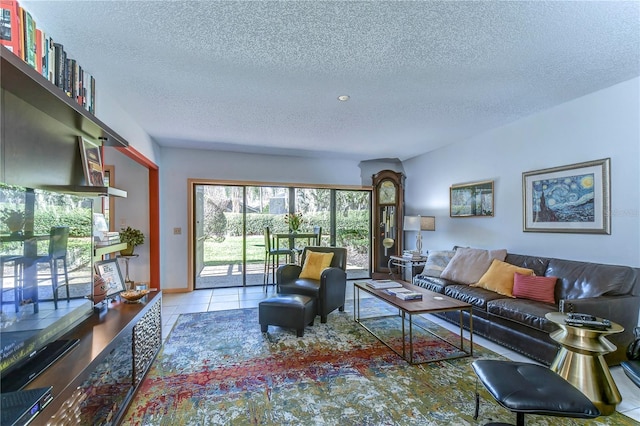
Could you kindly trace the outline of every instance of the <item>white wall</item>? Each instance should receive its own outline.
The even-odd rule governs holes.
[[[118,102],[107,93],[100,92],[100,96],[96,97],[96,116],[122,137],[129,142],[129,144],[151,161],[159,166],[159,147],[141,127],[126,114]]]
[[[130,278],[135,281],[149,282],[150,278],[149,230],[149,188],[148,169],[113,149],[106,149],[104,161],[105,165],[114,165],[114,186],[127,191],[127,198],[114,197],[115,201],[115,218],[114,229],[119,230],[123,227],[131,226],[142,231],[145,236],[145,244],[135,247],[135,252],[140,257],[130,260]],[[125,273],[125,264],[121,261],[121,269],[124,276]]]
[[[488,248],[506,248],[510,252],[640,267],[640,79],[636,78],[555,107],[465,141],[408,160],[403,163],[407,177],[405,199],[408,214],[436,215],[436,232],[423,232],[424,249],[443,249],[458,245]],[[522,185],[522,173],[529,171],[599,159],[611,157],[611,198],[612,216],[611,235],[523,232]],[[494,180],[495,218],[449,218],[449,185],[483,180]]]
[[[360,168],[357,161],[334,158],[309,158],[248,154],[214,151],[161,148],[160,184],[161,202],[160,238],[161,256],[160,272],[162,289],[186,289],[188,280],[187,258],[188,248],[188,219],[187,215],[188,203],[188,191],[187,182],[188,178],[217,180],[286,183],[299,183],[361,186]],[[174,235],[172,230],[177,227],[182,228],[182,235]]]

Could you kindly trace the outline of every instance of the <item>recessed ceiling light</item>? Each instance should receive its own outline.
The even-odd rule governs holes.
[[[349,100],[351,98],[347,95],[339,95],[337,99],[342,102],[345,102]]]

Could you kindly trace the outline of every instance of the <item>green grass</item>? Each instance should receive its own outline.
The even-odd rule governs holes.
[[[204,264],[207,266],[213,266],[235,264],[240,264],[242,261],[243,240],[242,236],[227,236],[223,242],[216,242],[212,240],[206,240],[204,243]],[[264,236],[260,235],[256,236],[246,236],[247,259],[247,263],[262,263],[264,260]]]

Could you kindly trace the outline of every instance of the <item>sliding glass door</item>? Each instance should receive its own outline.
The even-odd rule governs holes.
[[[265,238],[264,234],[266,226],[273,232],[284,232],[286,227],[283,219],[288,210],[288,189],[283,187],[274,187],[246,186],[247,198],[245,220],[244,237],[246,244],[246,285],[262,285],[264,281],[264,267],[266,255]],[[270,282],[274,281],[270,277]]]
[[[243,258],[244,249],[243,226],[243,209],[245,188],[241,186],[209,185],[195,185],[194,225],[194,236],[195,248],[194,253],[195,289],[222,287],[232,287],[244,285]]]
[[[302,214],[303,222],[299,232],[308,233],[321,232],[320,244],[324,246],[342,246],[348,249],[347,279],[370,277],[370,191],[354,191],[326,188],[307,188],[216,184],[201,183],[193,186],[193,253],[194,289],[263,285],[265,279],[264,270],[266,251],[264,232],[268,226],[272,234],[287,233],[289,228],[284,216],[291,213]],[[309,244],[314,245],[318,242],[314,240],[295,239],[295,248],[299,250]],[[274,239],[273,244],[280,244],[281,248],[289,248],[290,238]]]
[[[347,275],[348,279],[370,278],[371,252],[371,238],[370,191],[355,191],[337,190],[335,200],[335,246],[347,247],[347,256],[348,262]]]

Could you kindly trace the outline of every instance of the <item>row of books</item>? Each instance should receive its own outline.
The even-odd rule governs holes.
[[[400,299],[405,300],[422,300],[422,293],[411,290],[404,287],[401,283],[391,280],[370,280],[366,282],[367,286],[373,289],[382,290],[387,294],[395,296]]]
[[[64,92],[91,113],[95,115],[95,80],[93,76],[81,67],[75,59],[69,57],[62,44],[54,42],[52,38],[36,26],[36,21],[29,12],[20,6],[17,0],[0,0],[0,43]]]
[[[422,300],[422,293],[413,291],[409,289],[402,287],[404,288],[392,288],[384,290],[387,294],[393,295],[400,299],[405,300]]]
[[[99,233],[99,240],[96,241],[96,246],[107,246],[117,244],[119,244],[121,241],[119,232],[110,232],[104,231]]]
[[[418,260],[423,260],[424,258],[421,253],[417,251],[413,251],[405,250],[403,253],[402,257],[405,259]]]

